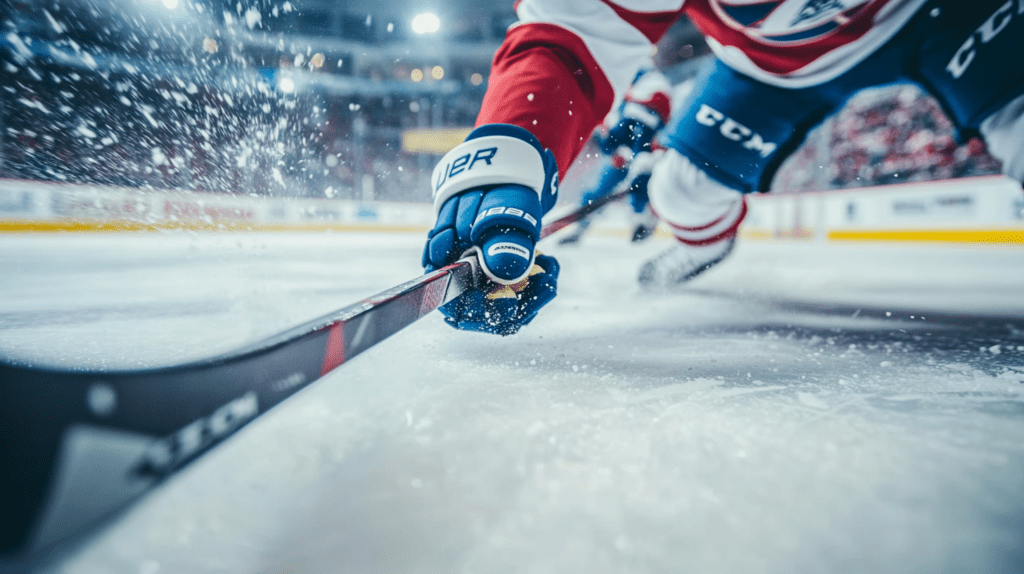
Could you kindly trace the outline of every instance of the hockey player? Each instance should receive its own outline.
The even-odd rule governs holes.
[[[650,156],[657,145],[653,139],[668,121],[671,109],[670,85],[666,77],[656,70],[641,70],[627,92],[621,105],[605,119],[603,128],[595,133],[599,149],[605,157],[597,187],[583,195],[580,203],[587,205],[615,191],[629,174],[631,161],[639,157],[639,164],[650,161]],[[640,168],[630,182],[630,202],[634,215],[635,224],[631,240],[635,242],[645,239],[653,233],[657,222],[650,209],[647,188],[649,172],[639,175],[645,170],[638,164]],[[578,222],[573,232],[562,238],[559,243],[568,244],[578,242],[592,223],[592,218],[586,218]]]
[[[442,308],[450,324],[458,328],[502,334],[514,333],[556,295],[558,262],[535,251],[542,216],[555,204],[558,179],[578,153],[592,129],[623,94],[639,66],[650,57],[652,44],[684,12],[706,36],[718,59],[697,82],[688,102],[664,130],[667,151],[653,169],[648,187],[653,208],[679,241],[671,253],[642,271],[642,279],[657,280],[652,268],[673,268],[670,279],[684,279],[721,260],[730,250],[746,210],[743,193],[764,190],[781,161],[800,144],[809,129],[831,114],[859,89],[901,81],[914,81],[938,101],[962,135],[980,134],[1011,178],[1024,179],[1024,0],[650,0],[522,0],[517,6],[519,22],[510,29],[493,62],[489,86],[474,130],[465,142],[445,156],[434,171],[435,228],[429,233],[422,264],[429,270],[474,252],[489,282]]]

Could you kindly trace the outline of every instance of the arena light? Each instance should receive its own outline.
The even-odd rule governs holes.
[[[443,79],[444,75],[444,71],[443,67],[439,66],[434,66],[431,70],[431,77],[435,80],[439,80]]]
[[[438,31],[440,27],[440,21],[437,15],[431,12],[425,12],[415,15],[411,22],[411,30],[415,33],[420,35],[434,33]]]
[[[178,0],[163,0],[162,2],[165,7],[169,10],[173,10],[177,8],[179,4]]]

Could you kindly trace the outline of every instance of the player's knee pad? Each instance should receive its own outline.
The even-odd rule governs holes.
[[[654,168],[648,186],[648,192],[652,208],[659,218],[666,222],[678,240],[691,245],[705,245],[733,237],[746,212],[746,205],[743,194],[718,182],[676,150],[668,150]]]

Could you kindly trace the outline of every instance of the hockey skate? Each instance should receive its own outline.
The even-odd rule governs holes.
[[[640,270],[638,280],[642,287],[655,289],[673,287],[691,280],[725,259],[733,249],[735,242],[735,237],[711,245],[695,247],[679,243],[644,264]]]

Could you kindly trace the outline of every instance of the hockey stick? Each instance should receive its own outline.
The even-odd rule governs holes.
[[[541,238],[542,239],[572,224],[582,220],[611,203],[629,195],[631,189],[629,185],[620,185],[616,190],[609,194],[601,197],[583,206],[579,207],[559,218],[547,225],[542,229]]]
[[[245,348],[207,360],[150,370],[84,371],[0,363],[0,570],[18,568],[48,549],[71,542],[256,417],[334,369],[455,298],[476,281],[475,261],[462,260]],[[542,228],[543,238],[616,199],[610,196],[571,211]]]

